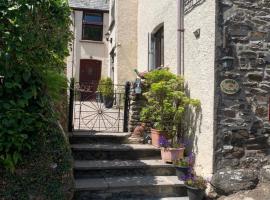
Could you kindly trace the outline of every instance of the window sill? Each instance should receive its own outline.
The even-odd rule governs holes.
[[[100,44],[104,44],[104,42],[102,41],[86,40],[80,40],[80,42],[85,43],[91,43]]]

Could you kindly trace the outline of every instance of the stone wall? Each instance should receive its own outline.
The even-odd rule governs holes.
[[[260,168],[269,162],[270,126],[268,116],[268,109],[270,89],[270,0],[221,0],[219,7],[219,28],[217,31],[219,35],[217,46],[217,58],[220,62],[216,69],[216,91],[217,125],[215,156],[215,165],[216,173],[213,180],[216,185],[226,193],[230,193],[234,192],[233,186],[237,190],[254,188],[258,182],[258,173]],[[221,82],[226,79],[234,79],[239,85],[239,92],[236,83],[233,84],[235,91],[230,90],[235,94],[228,95],[221,90]],[[231,56],[234,59],[231,68],[227,61],[227,66],[223,65],[225,60],[229,61]],[[249,174],[245,173],[249,170]]]
[[[136,127],[137,126],[141,125],[140,116],[141,111],[143,107],[144,104],[145,106],[145,101],[141,99],[133,95],[133,96],[130,97],[130,109],[129,126],[129,131],[132,132],[133,132]]]

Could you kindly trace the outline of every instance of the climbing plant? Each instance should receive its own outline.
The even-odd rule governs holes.
[[[4,84],[0,86],[0,165],[12,171],[14,171],[17,164],[22,161],[24,156],[34,149],[42,147],[41,143],[46,144],[46,138],[52,127],[51,124],[55,122],[55,117],[52,105],[59,99],[60,92],[66,85],[66,81],[63,75],[65,66],[64,60],[68,54],[68,44],[72,36],[69,28],[70,24],[70,11],[67,1],[63,0],[0,0],[0,75],[4,76]]]

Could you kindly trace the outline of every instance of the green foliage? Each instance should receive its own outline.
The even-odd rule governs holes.
[[[104,97],[112,97],[114,93],[114,89],[113,82],[111,78],[107,77],[108,78],[102,78],[99,83],[98,90],[102,95]]]
[[[174,163],[175,166],[180,167],[189,167],[190,165],[190,164],[185,158],[180,160],[179,160]]]
[[[47,87],[48,94],[54,101],[54,102],[58,103],[62,101],[63,97],[62,93],[65,92],[66,92],[67,86],[67,79],[65,74],[61,72],[59,73],[54,73],[56,72],[52,70],[49,70],[48,69],[47,74],[44,78],[45,84]]]
[[[178,132],[182,122],[184,114],[189,105],[195,107],[200,106],[200,100],[192,99],[187,96],[184,91],[184,80],[182,76],[177,76],[173,74],[167,70],[157,70],[149,73],[145,76],[147,85],[149,83],[149,91],[145,92],[144,95],[147,100],[147,105],[142,109],[141,116],[141,120],[155,123],[154,127],[161,131],[167,131],[171,135],[171,139],[175,137],[177,132]]]
[[[173,79],[176,79],[177,76],[169,71],[170,70],[164,69],[162,70],[154,70],[149,73],[145,74],[145,77],[144,75],[146,82],[146,84],[150,85],[149,86],[154,83],[160,83],[158,82],[162,81],[166,82],[169,81]]]
[[[17,166],[13,173],[0,167],[0,199],[11,200],[27,200],[31,199],[50,200],[62,200],[69,199],[72,194],[73,183],[72,174],[72,159],[69,144],[56,123],[50,122],[47,129],[51,131],[43,138],[36,140],[37,146],[31,150],[31,154],[25,154],[19,166]]]
[[[68,54],[68,43],[71,38],[71,34],[69,30],[70,22],[70,10],[67,2],[63,0],[19,0],[15,1],[5,0],[0,1],[0,74],[5,76],[4,85],[0,87],[0,164],[6,168],[14,171],[17,164],[23,160],[23,155],[27,154],[37,148],[39,139],[45,139],[47,134],[53,130],[48,130],[48,125],[50,120],[56,120],[52,107],[52,101],[59,100],[59,94],[60,88],[66,87],[66,82],[63,78],[63,72],[65,65],[64,59]]]
[[[207,182],[203,177],[195,175],[191,174],[193,175],[190,175],[186,178],[185,183],[188,186],[199,189],[204,190],[207,188]]]

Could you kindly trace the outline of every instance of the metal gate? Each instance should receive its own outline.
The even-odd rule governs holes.
[[[97,83],[84,82],[86,83],[71,83],[70,94],[69,119],[69,131],[77,131],[100,132],[128,132],[129,101],[130,83],[126,83],[126,85],[112,85],[113,91],[110,96],[104,96],[99,89],[100,85]]]

